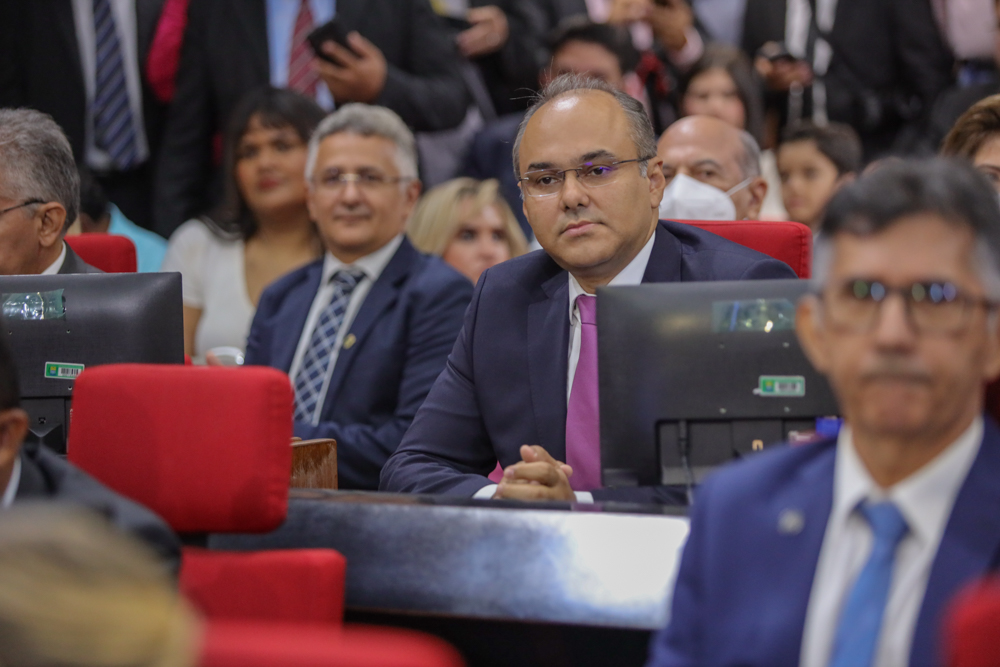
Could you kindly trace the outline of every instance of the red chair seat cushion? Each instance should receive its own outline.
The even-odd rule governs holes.
[[[341,630],[312,626],[305,626],[276,623],[213,621],[207,627],[202,648],[200,667],[462,667],[465,663],[455,649],[439,638],[409,630],[363,626],[346,626]]]
[[[695,226],[784,262],[792,268],[799,278],[809,278],[811,274],[812,245],[813,239],[810,228],[800,223],[787,221],[753,221],[749,220],[731,221],[684,221],[678,222]]]
[[[99,233],[90,233],[70,236],[65,237],[65,240],[73,250],[85,262],[107,273],[133,273],[137,271],[137,255],[135,246],[132,240],[125,236]]]
[[[329,549],[298,549],[252,552],[223,552],[189,547],[184,549],[179,583],[182,592],[207,618],[307,622],[341,625],[343,618],[346,560],[339,552]]]

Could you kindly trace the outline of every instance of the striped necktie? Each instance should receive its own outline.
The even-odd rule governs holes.
[[[95,89],[92,109],[95,145],[109,155],[114,166],[121,171],[136,166],[139,157],[135,125],[127,88],[123,54],[119,34],[109,0],[93,0],[96,57],[95,62]]]
[[[292,90],[314,98],[316,97],[319,77],[312,66],[314,54],[307,38],[313,27],[314,20],[309,4],[309,0],[301,0],[299,11],[294,26],[291,44],[288,72],[288,88]]]

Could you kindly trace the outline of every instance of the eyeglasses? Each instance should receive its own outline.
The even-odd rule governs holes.
[[[860,279],[846,281],[828,293],[821,295],[825,305],[825,312],[830,324],[837,328],[858,333],[872,332],[876,324],[882,304],[890,295],[897,294],[903,299],[908,320],[917,333],[940,334],[951,334],[959,332],[968,324],[969,318],[974,309],[982,307],[992,311],[999,305],[981,297],[976,297],[964,294],[952,283],[935,281],[914,283],[908,286],[892,287],[880,282]]]
[[[340,192],[350,183],[354,183],[361,191],[371,191],[386,185],[412,180],[407,177],[391,177],[375,172],[346,173],[335,170],[331,170],[318,175],[315,180],[317,187],[332,192]]]
[[[45,200],[37,198],[33,198],[19,204],[0,210],[0,216],[4,215],[9,212],[28,206],[32,205],[45,203]]]
[[[520,179],[523,190],[529,196],[538,198],[554,196],[560,192],[568,172],[575,172],[578,182],[586,188],[602,187],[614,183],[620,174],[620,166],[629,163],[645,162],[656,156],[648,156],[639,158],[616,161],[602,162],[598,161],[588,162],[577,167],[563,170],[541,170],[526,172]]]

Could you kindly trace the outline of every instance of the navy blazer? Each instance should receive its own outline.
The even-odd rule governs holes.
[[[464,326],[445,367],[397,451],[383,468],[381,490],[444,494],[469,497],[491,482],[485,477],[500,463],[504,468],[520,460],[519,447],[524,444],[539,444],[556,459],[565,460],[565,435],[569,332],[568,274],[543,252],[535,252],[493,267],[482,274],[466,316]],[[795,278],[794,272],[784,263],[695,227],[660,220],[643,282],[655,282]],[[594,498],[643,501],[668,499],[660,488],[594,490]]]
[[[684,551],[674,593],[669,626],[654,639],[649,665],[656,667],[679,666],[714,667],[728,665],[777,667],[798,664],[809,598],[832,503],[836,444],[835,438],[813,444],[770,450],[728,467],[709,477],[698,491],[692,510],[691,531]],[[979,452],[958,495],[932,566],[925,595],[917,619],[909,663],[913,667],[944,664],[940,636],[943,614],[950,599],[963,586],[987,572],[1000,547],[1000,429],[987,417],[983,441]],[[789,534],[778,531],[779,516],[787,509],[798,509],[805,519],[801,533]]]
[[[470,281],[436,257],[420,254],[405,237],[357,312],[347,334],[355,336],[355,344],[341,348],[327,391],[318,426],[296,421],[293,434],[304,439],[334,438],[338,445],[338,472],[341,489],[377,489],[380,469],[395,449],[442,368],[461,328],[462,317],[473,293]],[[271,366],[288,373],[320,282],[323,264],[322,258],[279,279],[263,292],[251,326],[245,359],[247,364]]]

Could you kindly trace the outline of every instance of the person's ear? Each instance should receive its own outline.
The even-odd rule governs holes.
[[[409,219],[420,197],[422,190],[422,182],[416,178],[407,183],[404,189],[404,204],[406,211],[405,219]]]
[[[12,408],[0,411],[0,470],[5,470],[12,466],[14,460],[20,452],[21,445],[27,433],[29,418],[26,412],[20,408]]]
[[[649,181],[650,202],[651,208],[658,211],[666,185],[666,180],[663,173],[663,159],[657,156],[647,161],[647,177]]]
[[[49,248],[61,241],[67,221],[67,211],[59,202],[48,202],[39,205],[35,213],[35,224],[37,225],[39,242],[44,248]]]
[[[762,177],[758,175],[747,187],[747,191],[750,196],[750,201],[747,206],[745,219],[750,220],[759,220],[760,211],[762,207],[768,191],[768,185],[766,180]]]
[[[827,341],[827,332],[823,320],[822,306],[818,296],[811,294],[807,294],[800,299],[797,305],[795,324],[796,333],[801,347],[806,356],[815,369],[825,375],[829,368],[829,361]]]
[[[1000,377],[1000,311],[995,310],[987,314],[987,347],[984,355],[983,372],[984,378],[986,382],[991,382]]]
[[[840,190],[842,187],[855,181],[857,177],[854,172],[847,172],[838,176],[835,182],[833,191],[834,193]]]

